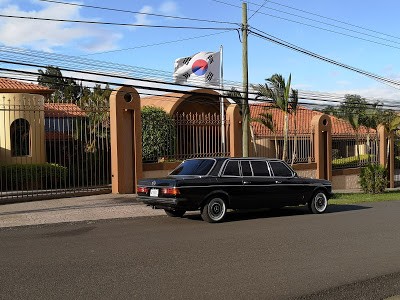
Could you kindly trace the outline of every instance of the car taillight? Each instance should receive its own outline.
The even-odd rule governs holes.
[[[137,187],[137,193],[143,193],[147,194],[148,190],[148,188],[144,187]]]
[[[174,187],[172,188],[164,188],[162,189],[162,193],[165,195],[175,196],[180,194],[180,192],[178,188]]]

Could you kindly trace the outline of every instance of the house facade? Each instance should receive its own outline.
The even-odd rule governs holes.
[[[26,83],[4,78],[0,78],[0,122],[2,129],[0,132],[0,164],[14,164],[43,163],[46,161],[44,119],[44,102],[46,96],[50,95],[53,91],[45,87],[34,84]]]

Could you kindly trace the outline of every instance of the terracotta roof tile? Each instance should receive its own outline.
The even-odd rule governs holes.
[[[85,117],[87,116],[84,110],[83,110],[78,106],[76,104],[70,103],[45,103],[44,105],[44,109],[45,117],[61,118],[64,117]]]
[[[73,139],[73,134],[71,133],[57,132],[46,132],[45,135],[45,139],[48,140],[58,141],[61,140],[68,140]]]
[[[5,93],[23,93],[44,94],[50,94],[54,91],[44,86],[39,85],[10,79],[6,78],[0,78],[0,92]]]
[[[299,106],[297,110],[296,116],[292,115],[289,116],[289,134],[293,134],[295,121],[296,119],[297,134],[311,134],[311,121],[314,116],[323,114],[320,112],[311,110],[303,106]],[[257,104],[250,107],[251,118],[257,118],[260,113],[268,112],[272,114],[277,136],[283,136],[284,117],[284,113],[280,110],[271,106],[271,104]],[[348,121],[332,116],[330,116],[332,123],[332,136],[346,136],[350,135],[354,136],[355,132]],[[255,136],[275,136],[271,131],[261,124],[257,122],[251,122]],[[359,130],[359,134],[367,134],[368,128],[361,126]],[[371,134],[375,133],[374,128],[369,130]]]

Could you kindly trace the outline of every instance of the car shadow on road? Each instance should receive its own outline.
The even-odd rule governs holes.
[[[298,206],[296,207],[286,207],[278,209],[272,209],[250,210],[237,210],[229,211],[226,216],[223,222],[231,222],[243,220],[270,218],[306,215],[311,214],[306,206]],[[325,214],[340,213],[351,211],[363,210],[373,208],[368,206],[352,205],[329,205],[325,213]],[[189,214],[182,217],[187,219],[194,220],[202,221],[201,215],[197,214]]]

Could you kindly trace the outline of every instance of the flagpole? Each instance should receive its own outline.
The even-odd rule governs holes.
[[[223,47],[221,44],[220,49],[220,106],[221,126],[221,145],[223,153],[227,152],[225,140],[225,114],[224,103],[224,99],[223,95],[221,95],[223,92],[224,87],[223,80]]]

